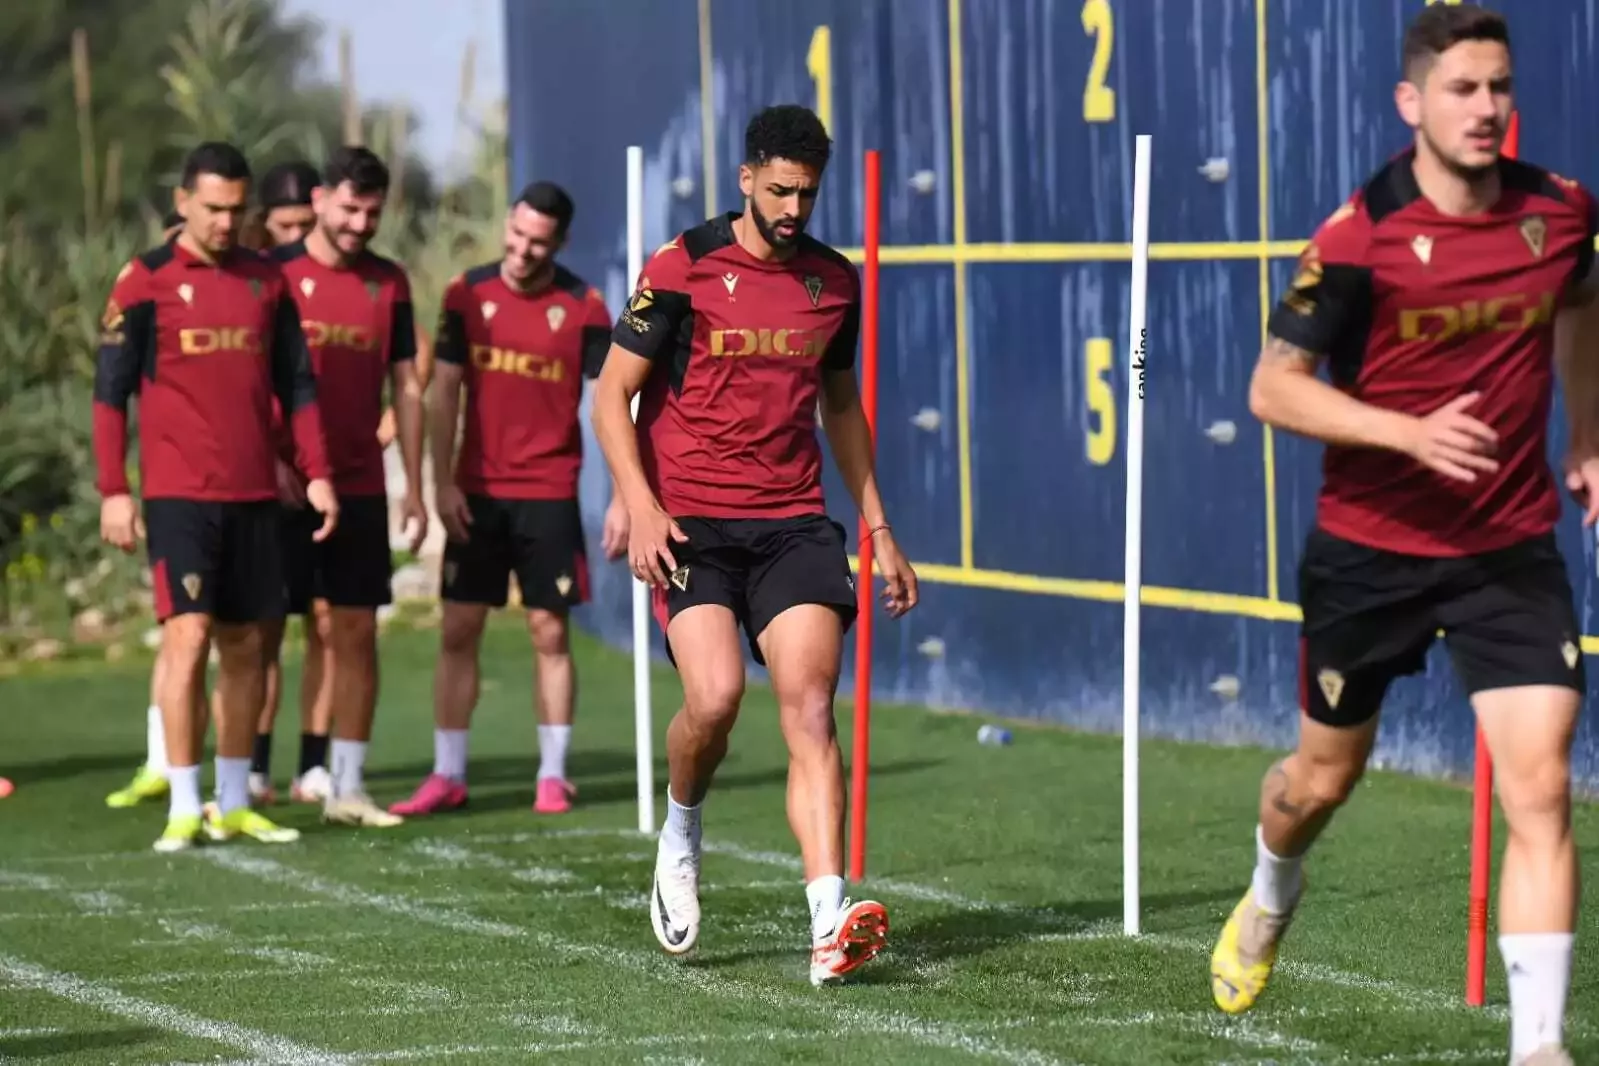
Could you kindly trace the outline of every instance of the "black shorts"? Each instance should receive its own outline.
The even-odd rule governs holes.
[[[589,579],[580,507],[576,500],[510,500],[470,494],[467,499],[472,521],[467,542],[447,541],[443,562],[441,596],[445,601],[503,607],[508,601],[510,574],[515,573],[523,606],[562,613],[589,599]]]
[[[1515,686],[1554,685],[1585,691],[1585,673],[1570,581],[1552,533],[1535,537],[1496,551],[1458,558],[1430,558],[1399,554],[1352,543],[1317,529],[1310,534],[1298,573],[1303,616],[1300,673],[1301,705],[1313,720],[1334,726],[1354,726],[1370,720],[1378,711],[1388,685],[1398,677],[1424,671],[1426,653],[1441,630],[1455,670],[1468,693]]]
[[[156,617],[162,622],[177,614],[201,613],[227,625],[277,620],[284,615],[281,545],[279,531],[279,505],[274,501],[227,502],[161,498],[143,502]]]
[[[338,523],[327,541],[316,542],[312,538],[324,519],[313,507],[280,508],[279,516],[283,546],[286,613],[304,616],[314,600],[324,600],[332,607],[375,608],[392,603],[392,559],[389,536],[388,500],[384,495],[340,496]]]
[[[820,604],[837,610],[847,631],[855,620],[857,603],[854,580],[849,566],[843,527],[823,514],[779,519],[729,519],[677,518],[677,523],[689,540],[670,545],[677,567],[666,590],[654,589],[653,603],[656,620],[665,633],[672,618],[686,608],[702,604],[728,606],[743,629],[755,662],[765,665],[757,640],[769,623],[782,612],[799,604]],[[666,651],[672,656],[669,639]]]

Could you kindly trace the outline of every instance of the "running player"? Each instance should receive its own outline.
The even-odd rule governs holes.
[[[841,254],[804,234],[832,147],[819,118],[801,106],[778,106],[762,111],[748,124],[739,183],[747,205],[683,233],[653,254],[619,323],[594,396],[594,428],[630,513],[629,557],[635,575],[655,587],[655,608],[684,687],[684,704],[668,729],[669,789],[650,899],[651,923],[664,950],[679,955],[695,946],[700,924],[698,889],[702,805],[738,712],[746,680],[740,626],[755,659],[769,669],[790,756],[788,815],[802,854],[812,934],[811,981],[836,981],[881,951],[888,919],[880,902],[846,900],[843,861],[845,792],[833,711],[844,633],[853,624],[857,603],[842,530],[825,512],[815,425],[818,411],[834,457],[872,536],[891,614],[898,617],[917,603],[916,576],[895,543],[875,481],[872,447],[853,372],[861,306],[858,273]],[[636,431],[628,406],[641,393]]]
[[[575,205],[566,192],[549,182],[530,184],[507,214],[504,258],[468,271],[448,286],[435,343],[435,391],[431,429],[437,510],[448,534],[442,573],[443,619],[435,686],[435,768],[410,798],[390,808],[401,815],[428,815],[465,804],[468,729],[478,695],[479,646],[488,611],[507,604],[509,577],[515,575],[537,663],[540,762],[534,811],[565,813],[575,792],[565,769],[578,683],[569,647],[568,612],[588,597],[588,568],[577,489],[582,453],[579,411],[583,378],[595,376],[609,343],[611,317],[599,292],[555,262],[570,230]],[[606,515],[603,545],[609,558],[619,556],[626,538],[625,511],[615,497]],[[454,452],[462,383],[467,391],[464,435],[459,460]]]
[[[284,549],[288,612],[306,616],[307,661],[318,660],[333,711],[332,772],[322,818],[331,823],[377,827],[397,826],[402,819],[374,805],[365,788],[364,769],[378,692],[377,608],[392,602],[388,504],[382,450],[378,437],[385,381],[391,382],[407,485],[401,510],[415,549],[427,531],[428,513],[421,499],[422,401],[415,363],[416,345],[409,281],[402,267],[370,251],[389,189],[390,171],[376,155],[363,147],[344,147],[333,153],[313,194],[317,223],[303,240],[277,249],[271,254],[281,265],[312,355],[322,404],[339,413],[327,422],[328,451],[341,510],[340,526],[330,538],[317,541],[315,514],[303,508],[289,511]],[[308,773],[303,773],[294,790],[296,800],[307,800]],[[257,736],[257,760],[265,745]],[[278,645],[267,651],[276,660]]]
[[[155,847],[166,852],[192,846],[203,831],[218,841],[242,835],[269,842],[296,840],[298,832],[279,828],[248,806],[249,749],[264,685],[262,625],[282,615],[283,596],[273,464],[273,397],[291,415],[297,462],[310,478],[306,497],[323,516],[320,538],[336,527],[337,503],[327,467],[313,374],[297,318],[279,267],[235,245],[251,179],[248,164],[234,146],[210,141],[189,153],[174,201],[185,222],[178,238],[132,260],[119,275],[106,309],[95,384],[94,429],[104,540],[130,553],[147,525],[157,618],[163,625],[161,692],[170,790],[170,821]],[[218,816],[208,824],[202,819],[198,762],[207,720],[204,691],[207,658],[213,639],[219,652],[217,754]],[[139,395],[143,523],[127,483],[126,408],[133,395]]]
[[[1553,533],[1562,505],[1544,456],[1556,368],[1570,381],[1568,484],[1584,503],[1588,524],[1599,515],[1599,443],[1595,435],[1593,323],[1575,321],[1591,298],[1596,219],[1594,199],[1573,181],[1499,155],[1512,106],[1509,34],[1501,16],[1463,4],[1427,6],[1406,32],[1397,108],[1415,132],[1414,146],[1386,165],[1318,228],[1269,324],[1270,337],[1251,382],[1251,410],[1266,423],[1325,442],[1325,480],[1300,567],[1302,711],[1298,749],[1267,772],[1262,788],[1253,882],[1222,930],[1211,961],[1212,996],[1224,1012],[1246,1011],[1264,990],[1303,888],[1303,857],[1360,778],[1374,742],[1383,694],[1395,677],[1418,672],[1439,629],[1486,738],[1508,827],[1499,904],[1500,945],[1509,978],[1512,1063],[1552,1066],[1571,1062],[1561,1047],[1577,893],[1577,868],[1570,821],[1569,749],[1586,681],[1571,588]],[[1570,366],[1578,327],[1586,365]]]

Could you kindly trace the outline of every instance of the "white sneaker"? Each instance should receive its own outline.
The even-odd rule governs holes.
[[[306,772],[303,776],[297,777],[291,782],[291,800],[296,803],[315,804],[325,804],[332,794],[332,776],[325,767],[317,766]]]
[[[887,943],[888,919],[885,907],[876,901],[866,900],[856,903],[845,899],[834,928],[828,935],[813,939],[810,975],[811,983],[816,986],[841,981],[844,976],[876,957]]]
[[[685,954],[693,948],[697,940],[701,916],[698,896],[699,854],[693,853],[671,856],[659,850],[656,864],[650,904],[651,921],[657,938],[664,950],[673,955]]]
[[[328,824],[382,828],[396,827],[404,823],[403,818],[377,806],[366,792],[329,797],[324,806],[322,820]]]

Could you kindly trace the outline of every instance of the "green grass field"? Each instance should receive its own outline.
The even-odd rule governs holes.
[[[531,814],[535,737],[530,707],[531,667],[522,630],[509,618],[491,630],[472,747],[472,809],[382,832],[322,829],[312,808],[276,808],[307,835],[288,847],[233,843],[171,858],[151,852],[165,806],[110,812],[102,802],[142,757],[147,663],[61,667],[0,679],[0,767],[19,787],[0,807],[0,1062],[85,1063],[576,1063],[961,1062],[1126,1064],[1505,1062],[1504,976],[1491,950],[1488,1009],[1466,1008],[1462,994],[1470,796],[1458,789],[1373,773],[1309,863],[1307,904],[1288,940],[1277,981],[1251,1016],[1227,1019],[1209,1003],[1208,946],[1250,874],[1256,788],[1270,754],[1150,743],[1144,748],[1144,937],[1121,935],[1120,740],[1023,727],[1009,749],[978,746],[976,718],[881,706],[874,717],[869,882],[851,892],[884,900],[892,917],[889,950],[852,985],[818,991],[807,984],[805,898],[784,812],[785,759],[769,693],[752,691],[707,809],[701,945],[689,960],[671,960],[657,948],[645,909],[654,843],[635,831],[630,662],[623,653],[580,642],[580,722],[571,763],[581,806],[556,820]],[[431,633],[396,629],[387,637],[372,790],[384,803],[408,791],[431,766]],[[1578,1062],[1599,1056],[1591,919],[1580,933],[1569,1043]],[[280,789],[292,769],[298,724],[291,706],[275,752]],[[656,680],[657,750],[678,694],[672,674]],[[1576,814],[1581,846],[1599,852],[1599,826],[1588,806]]]

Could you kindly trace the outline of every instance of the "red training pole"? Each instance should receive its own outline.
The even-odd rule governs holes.
[[[1468,934],[1466,976],[1466,1003],[1471,1006],[1483,1006],[1485,1002],[1489,893],[1492,865],[1493,772],[1491,758],[1480,724],[1475,733],[1471,862],[1468,905]],[[1519,113],[1512,112],[1501,152],[1506,158],[1517,158],[1519,154]]]
[[[855,709],[853,732],[851,819],[849,880],[858,881],[864,877],[869,757],[874,569],[872,536],[864,516],[859,521],[858,547],[859,569],[856,585],[858,615],[856,624]],[[864,267],[862,282],[861,339],[861,400],[875,453],[875,428],[877,408],[880,210],[880,154],[876,149],[865,152],[864,183],[865,200]]]

